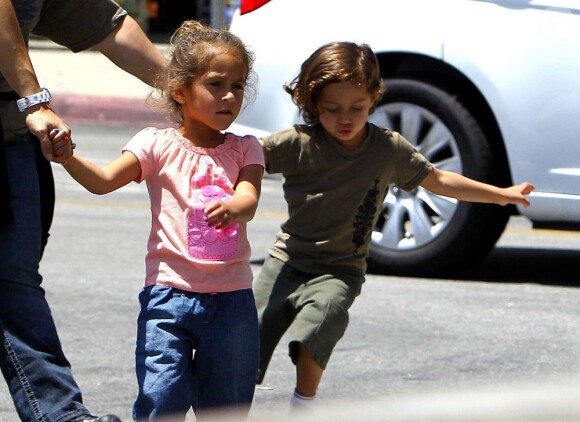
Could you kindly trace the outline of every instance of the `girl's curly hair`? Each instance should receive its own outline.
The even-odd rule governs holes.
[[[165,69],[158,77],[155,87],[157,91],[152,93],[149,99],[153,102],[155,107],[168,112],[172,121],[181,124],[184,118],[181,106],[170,94],[179,87],[188,86],[198,77],[205,73],[212,58],[219,54],[226,53],[232,54],[240,58],[247,70],[244,93],[244,101],[246,105],[255,99],[257,77],[253,70],[254,55],[237,36],[228,31],[214,28],[197,21],[185,20],[170,38],[171,53],[169,63]]]

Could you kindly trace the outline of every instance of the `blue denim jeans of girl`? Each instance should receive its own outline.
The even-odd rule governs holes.
[[[39,273],[39,265],[44,244],[41,211],[41,193],[38,170],[39,148],[36,139],[29,135],[5,144],[5,150],[12,212],[14,218],[8,226],[0,228],[0,367],[7,383],[19,416],[24,421],[68,421],[77,416],[89,413],[82,403],[81,393],[72,375],[70,366],[62,350],[50,309],[41,286],[42,278]]]
[[[141,311],[138,320],[136,355],[136,371],[139,388],[139,393],[133,408],[133,418],[139,421],[148,421],[170,416],[174,420],[184,419],[188,410],[192,407],[198,421],[205,415],[221,409],[242,418],[247,416],[253,399],[259,358],[259,339],[255,301],[251,289],[223,293],[209,294],[188,292],[165,286],[148,286],[140,292]]]

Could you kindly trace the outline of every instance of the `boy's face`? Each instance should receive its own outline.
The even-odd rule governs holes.
[[[326,131],[340,144],[345,148],[353,150],[359,147],[364,140],[366,135],[366,124],[369,113],[374,101],[372,97],[367,91],[366,87],[358,83],[349,81],[330,83],[321,90],[317,105],[319,113],[319,120]]]

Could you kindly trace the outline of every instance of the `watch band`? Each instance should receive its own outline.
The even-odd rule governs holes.
[[[29,108],[42,103],[46,103],[50,102],[52,98],[50,93],[47,88],[42,88],[42,91],[38,93],[18,99],[17,103],[19,111],[22,112]]]

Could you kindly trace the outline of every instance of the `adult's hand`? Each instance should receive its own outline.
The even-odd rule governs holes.
[[[27,110],[26,123],[29,129],[40,141],[41,148],[44,156],[49,160],[58,163],[66,162],[72,155],[71,141],[71,130],[53,110],[49,108],[47,104],[41,104]],[[58,142],[52,142],[49,135],[53,129],[57,129],[63,136],[59,137]]]
[[[27,46],[23,39],[11,0],[0,0],[0,51],[2,51],[2,60],[0,60],[0,72],[14,90],[22,97],[28,96],[40,92],[41,88],[30,59]],[[73,154],[70,146],[60,149],[53,150],[53,146],[49,138],[49,132],[54,129],[68,132],[70,141],[70,128],[49,108],[48,104],[40,104],[26,110],[26,123],[30,131],[40,139],[43,154],[49,160],[59,162],[66,161]]]

